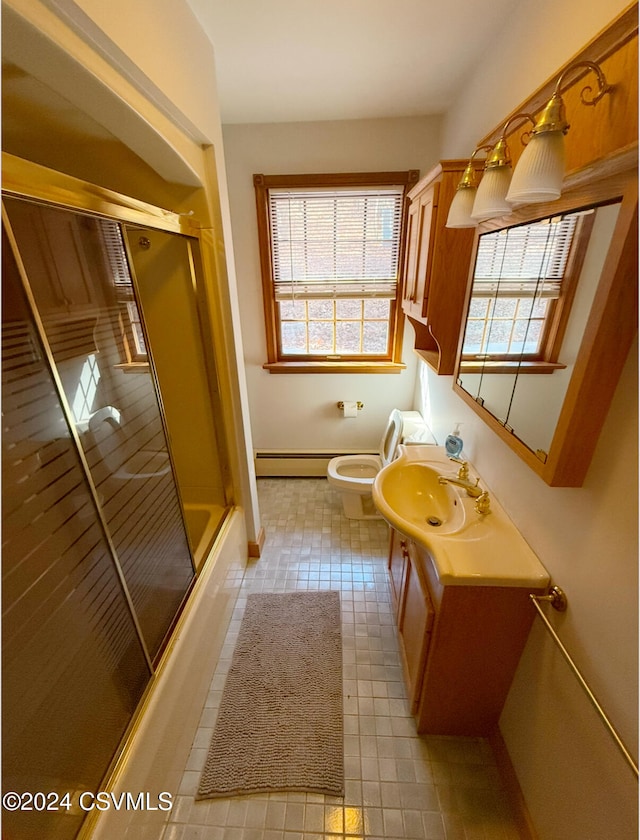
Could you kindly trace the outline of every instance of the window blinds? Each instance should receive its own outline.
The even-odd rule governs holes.
[[[117,290],[125,291],[125,296],[131,296],[132,281],[123,240],[121,231],[118,224],[106,219],[98,219],[98,226],[103,244],[103,250],[110,269],[113,283]]]
[[[403,187],[392,188],[323,190],[270,190],[269,197],[274,291],[276,300],[326,298],[395,297],[398,278],[399,250],[403,200]]]
[[[566,266],[579,214],[572,215],[484,234],[479,239],[474,277],[473,297],[538,297],[555,298],[559,297]]]

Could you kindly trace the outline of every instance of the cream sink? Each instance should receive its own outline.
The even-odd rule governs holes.
[[[530,547],[495,498],[491,497],[491,512],[483,516],[475,510],[475,499],[468,496],[465,489],[451,484],[441,484],[438,479],[440,475],[456,477],[458,466],[446,457],[443,448],[431,446],[399,446],[399,457],[377,473],[373,486],[373,500],[378,510],[390,526],[427,549],[431,556],[440,581],[444,585],[473,585],[546,587],[549,582],[548,574]],[[475,477],[477,473],[470,465],[470,474]],[[485,485],[480,478],[480,486],[485,490]]]
[[[374,500],[379,511],[387,521],[398,530],[406,531],[410,530],[417,535],[437,532],[437,535],[451,534],[460,530],[465,523],[465,510],[457,489],[453,485],[439,484],[438,477],[442,472],[432,465],[400,458],[379,472],[375,483]]]

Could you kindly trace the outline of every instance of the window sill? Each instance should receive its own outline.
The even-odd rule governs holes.
[[[113,368],[119,370],[125,373],[148,373],[150,369],[149,362],[131,362],[129,363],[123,363],[114,365]]]
[[[361,362],[351,361],[338,362],[334,361],[311,361],[307,362],[299,361],[266,363],[262,366],[272,374],[307,373],[326,373],[330,374],[347,373],[388,374],[396,374],[407,368],[404,363],[365,361]]]
[[[551,374],[557,370],[565,369],[567,365],[545,361],[515,361],[511,362],[504,360],[497,360],[495,361],[480,361],[474,362],[466,361],[462,361],[459,368],[459,373],[486,373]]]

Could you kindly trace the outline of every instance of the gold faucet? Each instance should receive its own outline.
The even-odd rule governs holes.
[[[469,478],[469,470],[467,462],[449,455],[450,459],[461,465],[458,471],[457,477],[441,475],[437,476],[440,484],[452,484],[465,489],[469,497],[476,499],[475,506],[476,512],[481,515],[486,515],[491,512],[490,501],[490,497],[488,491],[482,489],[479,485],[479,476],[473,483]]]
[[[463,478],[451,476],[439,475],[438,480],[440,484],[452,484],[465,489],[468,496],[477,499],[485,492],[478,486],[479,482],[479,477],[474,483],[467,478]]]

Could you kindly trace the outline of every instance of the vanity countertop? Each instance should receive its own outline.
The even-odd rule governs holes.
[[[415,519],[404,519],[400,510],[399,518],[393,517],[381,498],[382,470],[374,483],[373,494],[374,502],[390,525],[426,549],[432,557],[435,570],[441,584],[447,586],[481,586],[546,588],[549,584],[549,574],[495,497],[491,493],[491,512],[483,517],[474,510],[475,500],[468,496],[464,488],[446,485],[456,495],[456,504],[464,507],[464,524],[452,532],[439,534],[436,529],[429,529]],[[386,470],[416,463],[424,464],[443,475],[456,476],[459,465],[447,458],[444,447],[424,445],[400,446],[400,455]],[[475,478],[477,473],[469,462],[470,475]],[[479,486],[486,487],[481,477]]]

